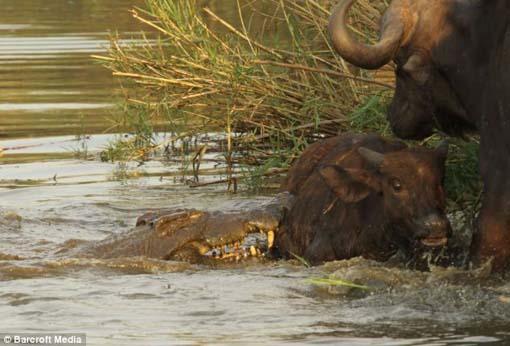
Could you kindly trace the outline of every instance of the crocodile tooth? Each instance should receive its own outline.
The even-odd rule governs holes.
[[[268,247],[269,249],[273,247],[274,243],[275,234],[274,231],[269,231],[267,234],[267,241]]]

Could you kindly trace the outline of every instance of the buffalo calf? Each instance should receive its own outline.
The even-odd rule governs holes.
[[[276,240],[277,249],[284,257],[301,256],[315,264],[325,261],[343,259],[359,256],[379,260],[386,260],[399,249],[409,253],[418,246],[435,247],[445,245],[451,231],[450,224],[445,214],[445,197],[442,184],[444,172],[444,165],[448,149],[446,143],[433,150],[420,147],[409,148],[400,141],[388,140],[376,135],[359,135],[347,134],[318,142],[310,146],[294,164],[282,188],[294,195],[294,201],[284,214]]]

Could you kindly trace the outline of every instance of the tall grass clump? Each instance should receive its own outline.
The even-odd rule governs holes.
[[[158,34],[157,40],[149,40],[141,47],[122,46],[114,39],[108,56],[100,58],[113,73],[129,84],[134,84],[127,99],[129,107],[145,114],[151,128],[171,130],[177,136],[216,131],[225,133],[227,157],[240,153],[249,162],[257,162],[275,156],[289,158],[296,156],[308,143],[324,136],[332,136],[359,123],[359,119],[351,122],[349,116],[354,108],[369,96],[376,93],[380,95],[392,88],[390,83],[375,80],[350,67],[335,54],[329,44],[325,30],[333,0],[261,0],[249,1],[233,0],[222,2],[222,6],[229,7],[235,14],[235,25],[224,19],[197,0],[147,0],[147,10],[137,9],[132,12],[134,18],[144,23]],[[360,1],[354,16],[361,33],[374,32],[379,14],[374,5],[384,2]]]

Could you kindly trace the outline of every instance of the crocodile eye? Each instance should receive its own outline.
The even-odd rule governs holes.
[[[391,186],[395,192],[400,192],[402,189],[402,185],[400,180],[396,178],[392,178],[390,182]]]

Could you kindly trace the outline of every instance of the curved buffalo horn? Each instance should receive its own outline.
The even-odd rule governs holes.
[[[383,18],[381,36],[379,42],[373,45],[368,45],[357,42],[351,35],[346,24],[348,12],[355,0],[342,0],[333,11],[329,23],[328,30],[335,50],[347,61],[356,66],[367,69],[378,69],[392,60],[400,47],[405,34],[403,18],[399,18],[398,11],[394,10],[390,7]]]
[[[362,147],[358,148],[358,153],[372,166],[376,168],[380,167],[384,159],[384,155],[373,150]]]

